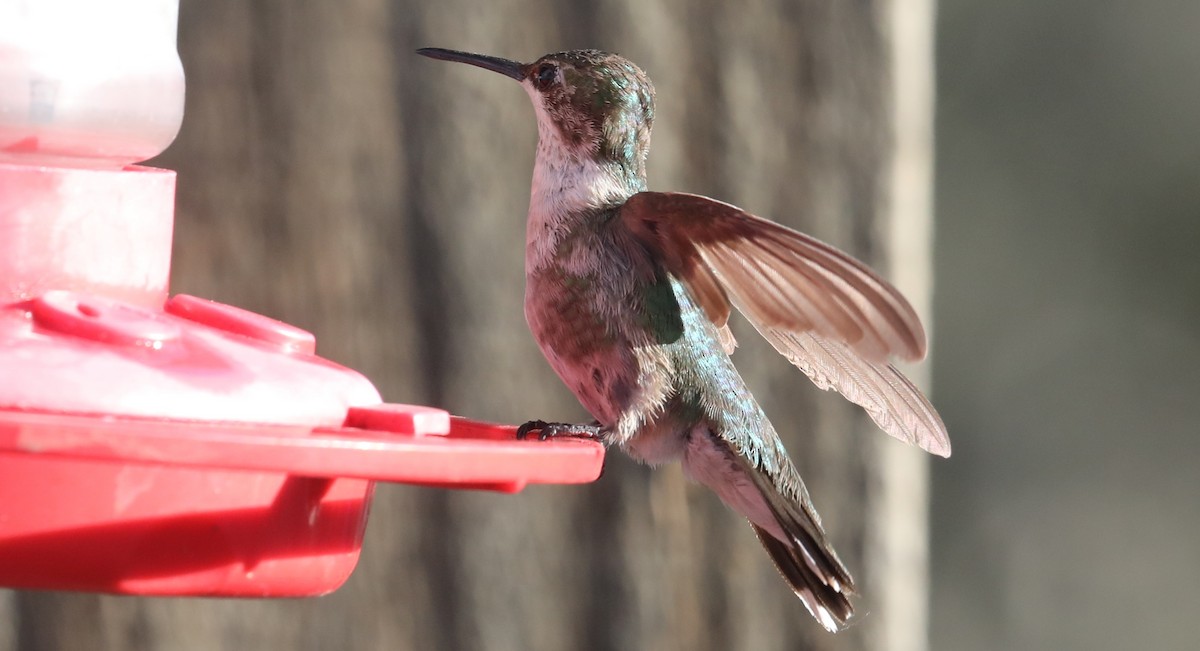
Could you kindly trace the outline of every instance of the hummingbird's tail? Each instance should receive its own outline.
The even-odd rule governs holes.
[[[772,559],[780,573],[813,616],[830,632],[836,632],[853,615],[853,607],[848,598],[853,592],[852,579],[828,545],[815,542],[812,546],[796,542],[789,544],[781,541],[758,525],[751,523],[759,540]],[[834,571],[824,571],[821,566],[832,566]]]
[[[798,474],[785,456],[769,471],[734,451],[725,439],[702,425],[692,432],[683,460],[685,474],[710,488],[730,507],[746,517],[780,573],[813,616],[829,631],[836,632],[854,613],[849,597],[855,593],[853,579],[828,542],[819,519]]]

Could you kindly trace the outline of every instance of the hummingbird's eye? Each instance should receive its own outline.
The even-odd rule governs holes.
[[[539,89],[544,89],[550,86],[556,80],[557,70],[553,64],[549,63],[544,63],[536,70],[534,82]]]

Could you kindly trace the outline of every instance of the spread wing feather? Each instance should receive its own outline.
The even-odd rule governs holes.
[[[863,407],[875,423],[888,434],[937,455],[950,456],[950,444],[944,424],[934,408],[915,385],[891,364],[872,362],[858,355],[844,343],[828,340],[808,332],[795,333],[772,328],[758,327],[759,331],[776,349],[810,377],[817,386],[826,390],[835,390],[851,401]]]
[[[692,194],[644,192],[632,196],[619,213],[623,224],[685,282],[712,322],[724,331],[731,305],[736,306],[777,349],[822,388],[835,390],[866,409],[876,423],[889,434],[939,455],[949,455],[950,447],[944,425],[928,401],[914,385],[887,361],[890,356],[918,360],[926,354],[925,332],[913,308],[894,287],[856,259],[820,241],[718,201]]]

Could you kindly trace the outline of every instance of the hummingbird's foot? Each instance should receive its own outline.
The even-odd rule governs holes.
[[[529,437],[531,432],[536,431],[538,439],[544,441],[551,438],[564,437],[584,438],[598,440],[602,438],[603,428],[597,423],[587,424],[551,423],[541,420],[531,420],[518,427],[516,434],[517,440],[523,440]]]

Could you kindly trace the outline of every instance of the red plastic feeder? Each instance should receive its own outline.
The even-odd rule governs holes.
[[[147,168],[77,169],[0,163],[0,586],[165,595],[306,596],[330,592],[343,583],[357,563],[375,480],[515,492],[528,483],[590,482],[599,475],[604,450],[592,441],[516,441],[514,429],[451,418],[444,410],[382,403],[377,390],[362,375],[316,356],[312,334],[242,309],[184,295],[167,299],[175,172]]]

